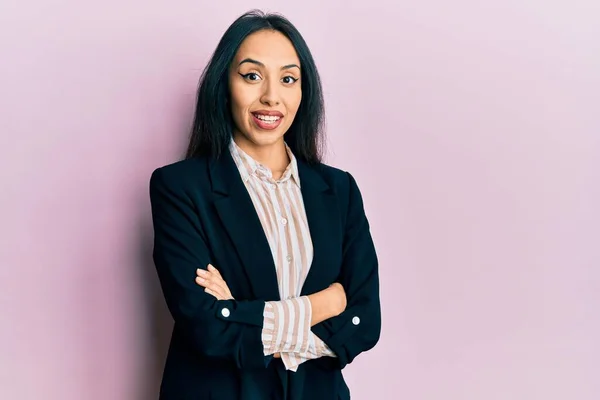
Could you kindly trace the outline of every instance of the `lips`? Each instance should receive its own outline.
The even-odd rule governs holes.
[[[253,120],[258,128],[265,130],[272,130],[278,127],[282,121],[283,115],[281,112],[268,110],[260,110],[252,112]]]
[[[254,115],[274,116],[277,117],[283,117],[283,115],[281,112],[273,110],[258,110],[251,113]]]

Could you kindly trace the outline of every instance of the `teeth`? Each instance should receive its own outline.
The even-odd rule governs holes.
[[[279,120],[280,118],[281,117],[273,116],[269,116],[257,114],[255,114],[256,117],[261,120],[267,122],[274,122]]]

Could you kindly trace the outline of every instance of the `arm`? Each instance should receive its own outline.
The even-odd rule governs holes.
[[[277,353],[277,356],[281,358],[287,370],[296,371],[298,366],[303,363],[310,360],[318,359],[322,357],[337,357],[335,353],[319,338],[311,331],[308,338],[308,346],[304,352],[287,352]]]
[[[348,172],[349,186],[348,205],[343,250],[342,270],[338,281],[342,284],[346,291],[348,302],[347,308],[339,315],[324,321],[314,326],[311,330],[337,355],[335,368],[343,368],[354,359],[357,355],[374,347],[380,338],[381,324],[381,316],[379,290],[378,260],[370,232],[369,224],[364,211],[362,196],[354,179]]]
[[[353,177],[348,173],[348,192],[346,209],[343,249],[342,269],[338,280],[346,291],[348,302],[346,309],[341,314],[316,311],[315,316],[311,316],[312,333],[316,336],[316,340],[322,340],[326,346],[326,352],[330,351],[337,356],[335,364],[331,362],[331,356],[326,361],[321,359],[314,362],[324,361],[323,368],[343,368],[359,354],[374,347],[379,340],[381,327],[381,316],[379,294],[378,260],[370,232],[369,224],[364,210],[362,196]],[[307,350],[306,343],[300,348],[290,351],[283,351],[283,354],[294,353],[294,357],[302,350]],[[313,307],[318,310],[322,305],[327,309],[327,302],[321,303],[317,300]],[[275,347],[264,353],[282,352],[283,347]],[[325,299],[329,297],[311,295],[310,299]]]
[[[152,174],[149,187],[154,231],[153,259],[168,308],[176,323],[188,337],[193,349],[206,356],[233,361],[238,368],[264,368],[265,364],[261,338],[264,305],[264,301],[237,301],[232,299],[220,301],[204,291],[194,280],[196,269],[207,265],[211,262],[201,226],[192,202],[185,190],[178,183],[165,181],[162,169],[157,169]]]
[[[310,328],[330,318],[340,315],[346,307],[347,298],[343,286],[336,282],[320,292],[307,296],[308,302],[305,306],[312,315],[310,326],[306,323],[297,327],[291,325],[295,322],[288,313],[282,311],[287,310],[274,302],[265,306],[263,337],[263,343],[266,355],[273,354],[277,357],[281,357],[286,369],[296,371],[298,366],[306,361],[323,357],[337,357],[327,344],[311,331]],[[278,328],[284,326],[291,327],[291,334],[287,334]],[[305,339],[300,342],[299,337]],[[294,310],[294,315],[299,314]]]
[[[345,310],[347,303],[346,295],[342,285],[336,282],[331,285],[327,288],[314,294],[308,295],[312,312],[311,327],[324,321],[332,317],[337,316]]]
[[[265,355],[279,357],[281,353],[287,353],[288,357],[283,357],[285,361],[289,361],[292,353],[296,353],[296,360],[303,359],[316,358],[327,355],[335,356],[331,350],[318,338],[310,331],[310,327],[327,319],[340,314],[346,306],[346,299],[343,287],[338,283],[333,283],[330,287],[311,295],[280,301],[270,301],[265,303],[262,338]],[[227,284],[217,269],[210,264],[207,269],[197,269],[196,283],[205,288],[205,291],[219,300],[233,299]]]
[[[311,327],[323,321],[340,314],[345,309],[346,301],[344,290],[340,283],[336,283],[317,293],[287,300],[267,302],[264,311],[264,320],[262,337],[266,355],[281,353],[292,353],[303,354],[309,352],[316,356],[317,349],[323,348],[323,344],[311,331]]]

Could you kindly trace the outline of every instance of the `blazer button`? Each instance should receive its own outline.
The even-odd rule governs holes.
[[[353,325],[357,326],[358,325],[360,324],[360,318],[356,316],[354,317],[353,317],[352,321]]]
[[[230,316],[230,313],[229,309],[225,308],[223,308],[221,312],[222,316],[226,318]]]

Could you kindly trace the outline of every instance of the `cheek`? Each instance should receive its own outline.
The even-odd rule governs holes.
[[[286,102],[287,104],[288,112],[291,113],[296,114],[300,105],[302,97],[302,94],[300,90],[294,92],[289,95]]]
[[[231,106],[230,104],[232,114],[235,119],[239,119],[239,117],[243,114],[244,110],[244,105],[236,98],[232,96],[231,101]]]
[[[247,89],[239,85],[232,84],[230,87],[231,111],[234,116],[243,117],[243,116],[249,108],[252,103],[252,96]]]

